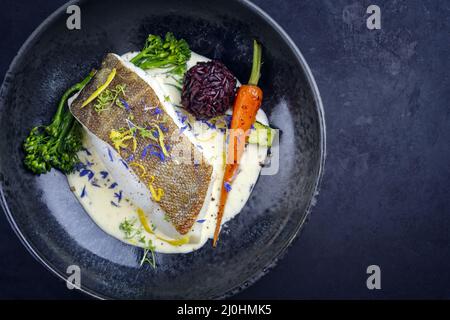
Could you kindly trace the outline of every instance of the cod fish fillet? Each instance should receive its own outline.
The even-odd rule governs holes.
[[[71,112],[86,130],[97,148],[102,150],[103,160],[114,179],[121,185],[125,194],[155,222],[163,226],[164,232],[172,237],[186,235],[191,229],[197,218],[205,213],[210,197],[213,178],[213,170],[212,166],[182,128],[183,124],[172,106],[157,87],[158,83],[151,80],[138,68],[114,54],[109,53],[105,58],[96,74],[70,105]],[[100,106],[98,97],[86,105],[89,97],[105,84],[115,68],[116,74],[100,97],[105,98],[105,90],[109,91],[112,102]],[[125,138],[121,144],[114,143],[113,138],[118,134]],[[143,133],[151,133],[153,138],[142,136],[140,129],[145,129]],[[183,154],[183,161],[180,161],[180,150]]]

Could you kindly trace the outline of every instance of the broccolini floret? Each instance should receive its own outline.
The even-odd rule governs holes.
[[[174,74],[183,76],[187,69],[186,62],[190,59],[191,53],[188,43],[183,39],[177,40],[172,33],[168,32],[163,40],[159,35],[149,35],[141,52],[132,59],[131,62],[142,69],[167,68],[171,68],[170,72]]]
[[[65,173],[73,172],[74,167],[79,161],[77,152],[82,149],[82,135],[80,125],[75,119],[66,107],[67,101],[71,96],[79,91],[92,79],[94,72],[92,72],[82,81],[74,85],[65,92],[60,101],[56,112],[50,125],[34,127],[26,139],[24,143],[25,158],[24,163],[28,169],[37,174],[42,174],[47,172],[54,168],[58,169]]]

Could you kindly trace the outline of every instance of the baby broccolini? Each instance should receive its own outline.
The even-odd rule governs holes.
[[[159,35],[149,35],[141,52],[132,59],[131,62],[142,69],[165,68],[173,68],[169,71],[174,74],[182,76],[186,72],[187,68],[186,62],[190,59],[191,53],[188,43],[183,39],[177,40],[172,33],[168,32],[163,40]]]
[[[77,153],[82,147],[82,137],[80,125],[75,119],[66,107],[68,99],[74,94],[81,90],[92,78],[95,72],[93,70],[84,80],[74,85],[65,92],[60,101],[56,112],[50,125],[34,127],[26,139],[24,143],[25,158],[24,163],[28,169],[37,174],[42,174],[47,172],[54,168],[58,169],[65,173],[73,172],[74,167],[79,161]]]

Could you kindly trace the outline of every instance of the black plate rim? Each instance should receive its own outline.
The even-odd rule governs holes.
[[[228,298],[240,292],[246,288],[252,285],[274,268],[279,260],[285,255],[288,249],[298,237],[305,223],[311,214],[312,207],[316,204],[316,199],[319,194],[325,166],[325,161],[327,156],[326,149],[326,130],[324,109],[320,93],[316,82],[311,70],[304,57],[294,42],[281,26],[263,10],[258,6],[248,0],[234,0],[249,9],[266,21],[286,42],[295,55],[305,74],[312,91],[318,115],[320,140],[320,161],[313,191],[313,195],[309,201],[304,217],[297,225],[293,234],[286,242],[282,249],[274,255],[272,262],[270,263],[241,284],[234,287],[221,295],[211,298],[216,299],[223,299]],[[0,89],[0,113],[3,108],[3,97],[7,89],[8,78],[17,64],[19,64],[22,53],[26,51],[33,43],[36,37],[38,37],[53,20],[66,10],[67,6],[82,2],[84,0],[71,0],[61,6],[46,18],[30,35],[23,44],[12,61],[6,73]],[[9,209],[3,189],[2,183],[0,181],[0,205],[4,212],[9,223],[22,244],[34,258],[52,273],[65,282],[67,281],[67,277],[59,271],[37,251],[22,232],[16,223],[12,213]],[[110,298],[83,285],[78,289],[82,292],[94,298],[104,300]]]

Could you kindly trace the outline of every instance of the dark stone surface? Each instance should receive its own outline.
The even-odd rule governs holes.
[[[449,103],[450,99],[449,58],[450,5],[445,1],[376,1],[382,10],[382,31],[369,31],[365,26],[365,10],[370,1],[302,1],[254,0],[284,28],[297,44],[311,67],[322,95],[326,114],[328,158],[321,192],[311,218],[299,238],[276,268],[250,288],[235,298],[447,298],[450,290],[450,196]],[[0,247],[0,298],[84,298],[82,294],[67,290],[64,283],[58,280],[27,253],[2,214],[0,221],[1,242]],[[64,1],[23,1],[3,0],[0,15],[0,32],[3,36],[0,48],[0,75],[4,74],[20,46],[37,25]],[[366,267],[372,264],[380,265],[382,272],[382,291],[369,291],[366,287]]]

